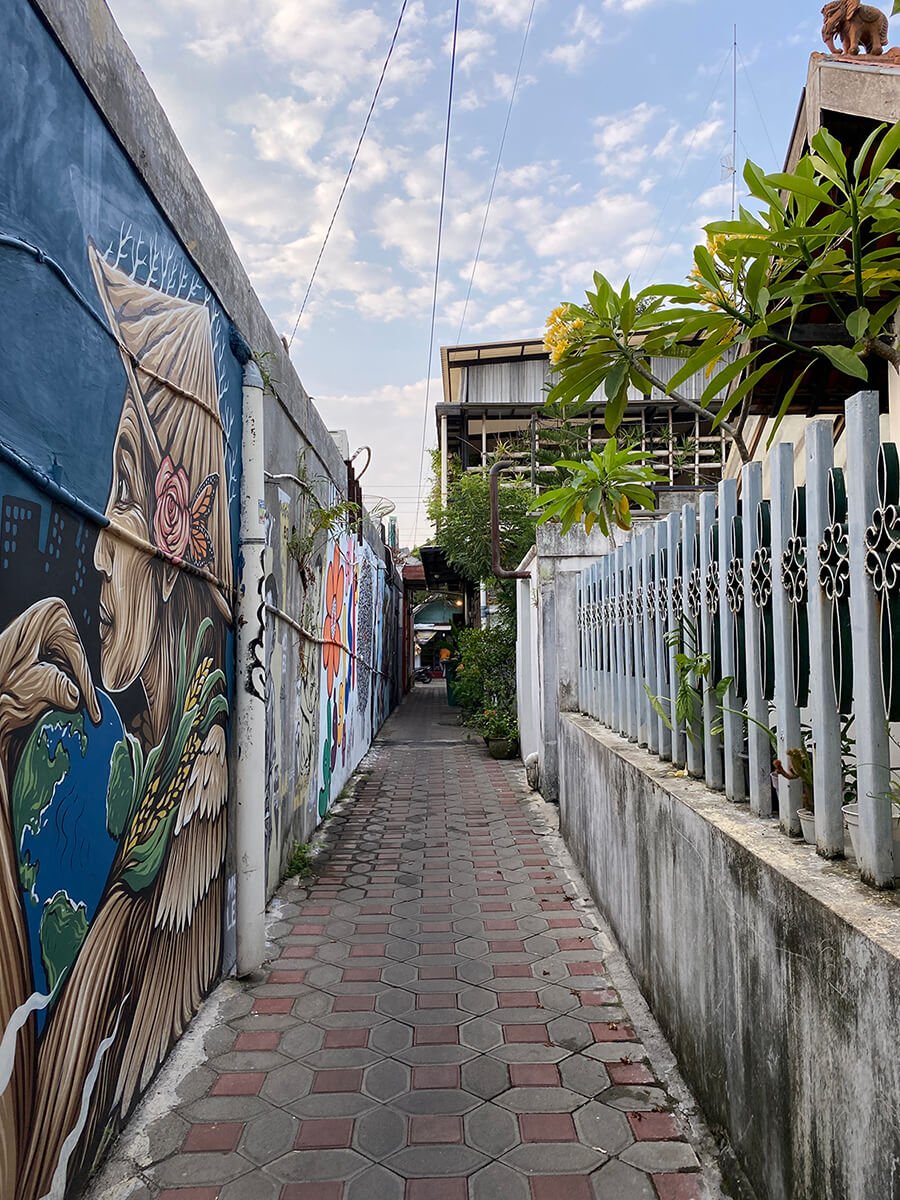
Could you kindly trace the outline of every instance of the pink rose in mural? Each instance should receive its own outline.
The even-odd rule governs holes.
[[[326,670],[328,695],[332,694],[335,679],[340,670],[341,658],[341,620],[344,606],[345,572],[341,560],[340,547],[336,544],[333,558],[327,569],[326,580],[326,610],[323,631],[323,664]]]
[[[170,456],[166,455],[161,463],[155,484],[155,503],[153,521],[154,541],[157,547],[173,558],[182,558],[189,544],[191,529],[190,490],[187,474],[183,467],[175,468]]]

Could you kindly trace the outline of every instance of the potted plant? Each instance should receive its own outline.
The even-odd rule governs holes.
[[[893,777],[885,797],[891,803],[891,816],[893,851],[895,866],[895,878],[900,878],[900,781]],[[849,836],[854,856],[857,860],[859,856],[857,838],[859,823],[859,807],[858,802],[846,803],[842,806],[845,827]]]
[[[809,845],[816,845],[812,760],[806,745],[799,747],[792,748],[787,751],[788,766],[787,770],[778,758],[774,760],[773,784],[776,776],[780,776],[790,781],[801,780],[801,804],[797,814],[799,819],[804,840]]]
[[[501,708],[492,708],[484,711],[479,722],[479,727],[486,740],[489,752],[494,759],[512,758],[517,753],[518,743],[518,727],[515,715],[509,711]]]

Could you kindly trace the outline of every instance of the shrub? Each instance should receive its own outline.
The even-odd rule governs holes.
[[[509,623],[486,629],[471,629],[460,632],[459,647],[461,661],[456,674],[454,687],[466,721],[487,735],[488,728],[503,725],[507,732],[492,736],[516,736],[512,729],[516,721],[516,632]]]

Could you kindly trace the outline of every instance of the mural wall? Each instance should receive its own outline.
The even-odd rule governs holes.
[[[230,352],[226,319],[42,24],[24,2],[0,6],[0,39],[14,68],[0,73],[0,316],[4,333],[4,368],[0,396],[0,1197],[54,1200],[76,1192],[231,957],[226,923],[228,794],[227,737],[233,655],[231,626],[238,502],[241,371]]]
[[[267,756],[268,890],[275,890],[295,843],[307,841],[329,810],[400,697],[399,637],[402,589],[400,578],[377,532],[368,525],[362,541],[353,530],[324,538],[301,568],[285,549],[304,513],[296,498],[279,486],[277,501],[269,501],[268,648],[267,696],[269,707]]]

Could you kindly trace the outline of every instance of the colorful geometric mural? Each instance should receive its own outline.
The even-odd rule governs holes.
[[[303,578],[284,550],[293,523],[290,497],[279,492],[280,520],[269,523],[270,550],[281,566],[271,574],[269,700],[271,734],[267,745],[268,887],[273,890],[295,842],[307,840],[332,805],[400,696],[399,663],[400,580],[372,526],[361,541],[355,529],[328,536]],[[293,623],[287,626],[274,612],[285,605]],[[279,699],[290,706],[290,717],[277,711]]]
[[[0,1198],[58,1200],[75,1192],[135,1104],[227,961],[225,915],[228,810],[227,723],[230,700],[236,506],[239,486],[240,369],[228,348],[227,322],[44,28],[26,5],[10,5],[0,15],[0,37],[42,86],[31,90],[0,74],[0,308],[12,361],[0,400]]]

